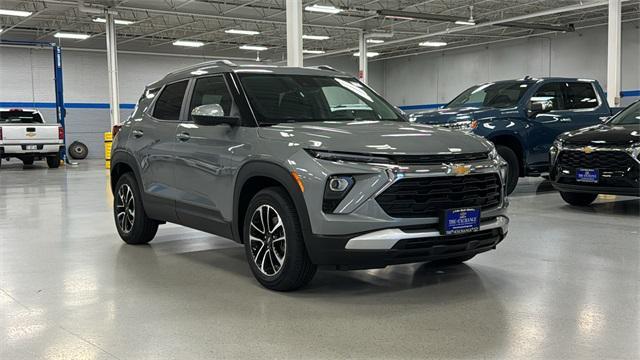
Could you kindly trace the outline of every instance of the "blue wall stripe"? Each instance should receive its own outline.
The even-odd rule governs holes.
[[[7,108],[40,108],[55,109],[55,102],[0,102],[0,107]],[[66,109],[109,109],[109,103],[65,103]],[[417,105],[409,105],[399,106],[399,108],[405,111],[435,109],[443,106],[447,104],[421,104]],[[640,90],[627,90],[625,91],[621,91],[621,97],[640,97]],[[121,110],[130,110],[135,108],[135,104],[129,103],[124,103],[119,105]]]
[[[42,108],[55,109],[55,102],[0,102],[0,107],[7,108]],[[65,107],[68,109],[109,109],[109,103],[65,103]],[[122,110],[135,109],[135,104],[126,104],[120,104],[120,109]]]

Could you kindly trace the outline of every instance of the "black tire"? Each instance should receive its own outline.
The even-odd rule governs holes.
[[[113,211],[114,219],[118,233],[124,242],[131,245],[140,245],[149,243],[154,238],[159,226],[159,222],[148,217],[144,209],[139,188],[134,176],[130,173],[125,173],[119,178],[114,190]],[[133,204],[133,216],[129,215],[130,205]],[[119,214],[123,214],[122,219]],[[124,224],[121,220],[125,220]],[[132,204],[129,200],[132,199]]]
[[[562,199],[569,204],[575,206],[587,206],[591,204],[597,198],[598,194],[588,193],[560,192]]]
[[[56,156],[49,156],[46,158],[47,164],[49,168],[59,168],[60,164],[60,156],[58,155],[54,155]]]
[[[88,147],[83,143],[78,141],[74,141],[68,148],[68,153],[71,158],[78,160],[82,160],[86,158],[88,154]]]
[[[473,258],[477,254],[471,254],[473,255],[468,255],[456,257],[445,259],[435,260],[429,263],[429,265],[434,267],[447,266],[451,266],[460,264],[469,260]]]
[[[508,165],[507,186],[507,195],[511,194],[515,189],[520,177],[520,163],[518,158],[514,151],[510,148],[506,146],[498,145],[496,149],[499,155],[506,161]]]
[[[289,291],[298,289],[310,282],[318,267],[311,262],[304,244],[303,234],[297,211],[285,190],[277,187],[271,187],[258,192],[249,203],[244,219],[243,228],[243,241],[248,262],[251,270],[258,282],[268,289],[279,291]],[[270,223],[278,218],[282,221],[275,224],[265,226],[265,220]],[[283,245],[276,245],[277,237],[284,237]],[[254,216],[259,216],[259,209],[265,210],[266,216],[254,218]],[[265,241],[250,240],[250,236],[260,237]],[[261,223],[256,220],[256,227],[251,227],[254,219],[260,219]],[[279,260],[278,253],[282,254],[282,261]],[[266,246],[266,250],[262,251],[263,247],[258,247],[259,245]],[[261,261],[262,269],[256,263]],[[267,258],[270,262],[271,266],[266,262]],[[258,227],[262,226],[262,233]]]
[[[24,165],[33,165],[34,161],[34,158],[32,157],[30,158],[23,158],[22,161]]]

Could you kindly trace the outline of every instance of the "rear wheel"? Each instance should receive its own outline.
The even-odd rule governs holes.
[[[520,166],[518,158],[514,151],[510,148],[506,146],[498,145],[496,149],[499,155],[506,161],[508,165],[507,184],[507,194],[511,194],[515,189],[520,177]]]
[[[28,158],[23,158],[22,161],[24,165],[33,165],[34,161],[34,158],[32,157]]]
[[[59,155],[56,155],[52,156],[47,156],[46,160],[49,168],[58,168],[60,165],[60,157]]]
[[[247,258],[252,272],[257,280],[266,288],[279,291],[288,291],[297,289],[307,284],[313,277],[318,267],[311,262],[305,247],[302,230],[297,212],[286,192],[282,188],[273,187],[261,191],[251,200],[244,218],[243,231],[243,237]]]
[[[126,173],[119,178],[115,188],[113,206],[114,218],[118,232],[123,241],[128,244],[135,245],[146,244],[154,238],[158,228],[159,222],[148,217],[147,216],[142,203],[140,190],[134,177],[131,173]]]
[[[598,194],[586,193],[561,192],[560,192],[560,194],[564,201],[571,205],[578,206],[586,206],[591,204],[597,198]]]

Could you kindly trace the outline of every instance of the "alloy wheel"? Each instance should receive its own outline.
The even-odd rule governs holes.
[[[286,253],[286,233],[282,219],[276,210],[271,205],[261,205],[253,213],[250,221],[249,242],[252,257],[256,266],[264,275],[271,276],[278,274],[284,264]]]
[[[129,233],[133,227],[134,222],[135,218],[135,201],[131,187],[127,184],[123,184],[119,189],[116,199],[116,215],[117,223],[121,230],[125,233]]]

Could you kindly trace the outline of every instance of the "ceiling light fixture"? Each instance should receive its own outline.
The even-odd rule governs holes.
[[[239,49],[246,50],[259,51],[263,51],[268,50],[268,47],[263,46],[251,45],[243,45],[239,47]]]
[[[380,53],[376,52],[367,52],[367,57],[375,57],[380,55]],[[361,53],[357,52],[353,54],[353,56],[358,57],[361,55],[359,54]]]
[[[366,42],[372,44],[381,44],[385,42],[384,40],[378,39],[367,39]]]
[[[60,32],[54,33],[54,37],[59,38],[63,38],[74,39],[83,40],[87,39],[91,36],[87,34],[76,33]]]
[[[475,26],[476,24],[475,20],[473,16],[473,5],[471,5],[470,7],[469,5],[470,15],[468,20],[459,20],[455,21],[455,24],[462,25],[464,25]]]
[[[182,40],[178,40],[174,42],[173,43],[174,46],[193,47],[201,47],[205,45],[204,42],[198,41]]]
[[[302,37],[303,39],[312,40],[327,40],[331,38],[329,36],[319,35],[303,35]]]
[[[427,41],[419,43],[419,46],[428,47],[442,47],[447,45],[448,44],[447,42],[439,41]]]
[[[120,25],[130,25],[134,23],[134,22],[129,20],[115,19],[114,22],[115,24]],[[106,23],[106,19],[104,18],[95,18],[94,17],[93,22],[100,23]]]
[[[323,50],[309,50],[305,49],[304,48],[303,53],[308,54],[322,54],[327,53]]]
[[[322,5],[314,4],[314,5],[305,7],[305,11],[314,12],[333,14],[336,14],[342,12],[342,9],[337,8],[333,6]]]
[[[26,11],[12,10],[4,9],[0,9],[0,15],[12,16],[25,17],[32,15],[32,12]]]
[[[257,35],[261,33],[258,31],[249,30],[235,29],[227,29],[229,30],[225,30],[225,33],[233,34],[246,35]]]

